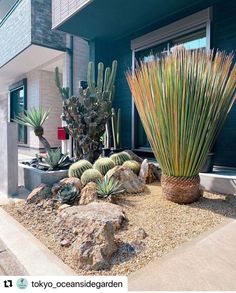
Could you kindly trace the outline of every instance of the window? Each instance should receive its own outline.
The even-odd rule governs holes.
[[[26,79],[23,80],[15,84],[10,87],[10,114],[11,122],[17,116],[22,113],[27,109],[27,96],[26,98],[27,92],[27,83]],[[18,143],[21,144],[26,144],[27,142],[27,127],[20,125],[18,125]]]
[[[210,10],[206,9],[167,26],[136,39],[131,42],[131,47],[133,50],[133,69],[135,65],[135,60],[142,60],[147,63],[155,57],[161,57],[162,55],[172,51],[174,46],[179,44],[183,44],[187,50],[192,50],[200,48],[209,48],[210,40],[209,41],[210,31],[209,23],[210,19]],[[133,102],[132,129],[132,147],[137,150],[144,151],[151,151],[151,148],[136,109]]]
[[[17,1],[15,0],[0,0],[0,24],[2,21],[14,5]]]

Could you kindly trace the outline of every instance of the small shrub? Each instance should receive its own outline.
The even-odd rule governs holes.
[[[104,198],[124,192],[124,190],[118,180],[114,179],[113,177],[109,178],[106,176],[105,175],[104,179],[99,179],[97,182],[97,186],[98,196]]]
[[[79,161],[71,165],[69,169],[69,177],[72,177],[81,178],[82,175],[86,170],[94,168],[93,167],[92,165],[89,161],[85,160],[79,160]]]
[[[101,158],[99,159],[95,162],[93,166],[94,168],[95,169],[99,171],[102,175],[104,175],[111,169],[115,167],[115,163],[109,158]]]
[[[98,170],[94,169],[89,169],[87,170],[82,174],[81,179],[82,184],[85,185],[90,182],[96,182],[100,179],[102,179],[102,175]]]

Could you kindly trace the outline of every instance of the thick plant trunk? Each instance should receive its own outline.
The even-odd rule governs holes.
[[[38,136],[39,140],[42,144],[44,147],[46,151],[47,152],[51,150],[51,147],[49,143],[46,138],[45,138],[42,136]]]
[[[200,179],[199,175],[191,177],[180,177],[170,176],[163,174],[161,178],[161,183],[163,195],[167,198],[166,199],[179,204],[188,204],[198,200],[201,195],[200,188],[199,190],[200,184]]]

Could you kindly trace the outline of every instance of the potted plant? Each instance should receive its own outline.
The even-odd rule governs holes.
[[[159,163],[162,170],[161,184],[163,193],[167,199],[180,204],[190,203],[200,198],[200,182],[199,173],[205,161],[207,154],[212,147],[221,128],[235,100],[236,80],[236,65],[232,66],[233,57],[223,52],[207,51],[203,49],[195,50],[187,50],[182,46],[177,46],[171,53],[147,63],[141,62],[134,72],[129,71],[126,76],[139,114],[153,151]]]

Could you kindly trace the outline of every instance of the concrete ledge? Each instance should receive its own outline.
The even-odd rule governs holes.
[[[0,207],[0,237],[7,249],[9,249],[19,262],[24,268],[28,275],[37,276],[44,276],[49,275],[53,276],[64,275],[76,275],[74,271],[65,264],[55,255],[38,240],[28,231],[20,224],[7,213],[2,209]]]
[[[134,291],[236,291],[236,245],[236,220],[229,220],[229,221],[202,235],[195,240],[184,244],[167,255],[159,259],[155,260],[142,269],[132,274],[129,278],[129,290]]]

